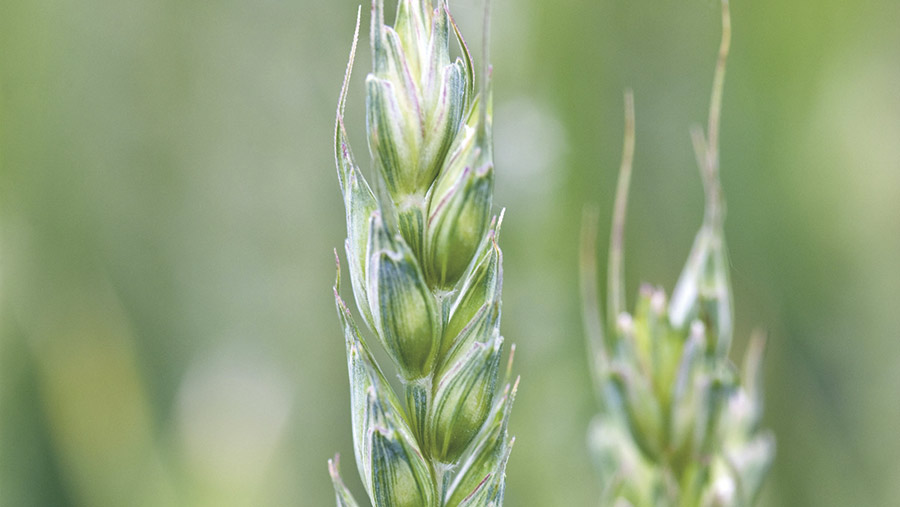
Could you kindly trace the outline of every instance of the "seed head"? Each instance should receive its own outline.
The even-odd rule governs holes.
[[[513,444],[506,431],[515,388],[511,389],[508,369],[502,396],[496,402],[502,339],[499,333],[503,259],[498,243],[500,220],[491,221],[494,168],[492,159],[490,82],[487,64],[477,95],[471,58],[445,0],[399,0],[394,27],[384,25],[383,0],[373,0],[371,41],[374,67],[366,80],[368,145],[373,161],[373,185],[369,185],[356,162],[342,121],[356,38],[339,100],[335,136],[335,156],[347,217],[346,250],[354,296],[366,323],[395,365],[404,391],[402,405],[369,352],[367,340],[360,334],[340,296],[339,275],[334,292],[345,333],[350,384],[354,453],[369,498],[375,506],[494,506],[502,504],[506,465]],[[339,506],[356,504],[339,477],[336,462],[330,467]],[[462,57],[450,61],[450,36],[456,37]]]
[[[752,505],[774,456],[774,438],[758,427],[762,411],[761,376],[762,340],[753,339],[742,376],[727,359],[733,334],[732,300],[723,228],[724,202],[718,176],[718,126],[725,57],[730,38],[727,0],[723,0],[723,37],[711,105],[707,141],[701,130],[695,129],[695,145],[706,192],[706,209],[702,224],[670,302],[662,289],[642,286],[633,313],[624,308],[623,254],[624,221],[634,145],[633,98],[626,96],[626,140],[614,214],[609,259],[609,324],[604,327],[597,302],[594,271],[588,262],[581,262],[584,269],[585,318],[591,337],[595,378],[603,409],[591,427],[590,442],[603,478],[603,505],[657,506],[662,505]],[[583,260],[592,258],[593,237],[583,241]]]

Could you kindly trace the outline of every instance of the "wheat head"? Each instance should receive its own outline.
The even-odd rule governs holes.
[[[762,413],[762,360],[765,342],[760,335],[752,339],[741,373],[728,359],[733,333],[733,304],[723,228],[724,204],[719,177],[718,132],[726,60],[730,42],[730,20],[727,0],[723,0],[723,33],[715,75],[707,131],[697,128],[692,131],[697,159],[705,189],[705,212],[703,222],[670,301],[662,289],[647,285],[641,286],[635,310],[630,314],[624,306],[623,253],[625,212],[634,148],[634,108],[632,94],[626,93],[626,133],[613,217],[609,258],[607,323],[600,313],[595,264],[596,215],[585,214],[582,250],[582,296],[591,363],[601,407],[589,430],[589,443],[601,474],[601,505],[664,506],[749,506],[754,502],[775,454],[774,436],[760,428]]]
[[[376,506],[479,506],[503,504],[506,464],[514,441],[506,433],[517,384],[509,379],[512,352],[504,379],[499,379],[503,337],[499,334],[503,259],[498,243],[502,217],[492,217],[494,170],[492,159],[490,67],[484,66],[476,86],[474,63],[445,0],[399,0],[394,26],[385,26],[383,0],[373,0],[371,11],[372,72],[366,78],[366,121],[369,151],[375,167],[369,184],[356,162],[344,127],[344,112],[359,30],[359,17],[338,106],[335,137],[336,164],[346,211],[347,235],[345,249],[354,299],[368,330],[392,360],[404,392],[398,397],[370,352],[371,342],[358,328],[340,294],[340,262],[334,295],[345,338],[349,374],[354,455],[359,474],[371,503]],[[359,505],[339,476],[337,456],[329,465],[339,507]],[[451,59],[451,38],[457,41],[460,57]]]

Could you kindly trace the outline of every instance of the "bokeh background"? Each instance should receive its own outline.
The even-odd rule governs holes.
[[[0,505],[191,506],[334,505],[325,462],[335,451],[345,455],[344,474],[358,492],[350,440],[349,403],[343,343],[330,294],[334,273],[333,249],[344,241],[343,211],[332,159],[332,124],[358,2],[351,0],[81,0],[3,0],[0,14]],[[897,0],[733,0],[734,37],[723,110],[722,163],[740,338],[759,326],[769,331],[766,423],[778,436],[778,456],[763,495],[763,505],[896,505],[900,490],[900,14]],[[508,506],[594,505],[599,489],[584,445],[586,426],[595,410],[580,327],[576,260],[581,207],[594,202],[607,224],[621,143],[622,89],[633,86],[637,105],[637,152],[627,239],[629,297],[642,279],[672,288],[700,220],[703,196],[688,137],[688,126],[704,121],[719,35],[719,9],[716,0],[495,0],[492,59],[495,64],[497,203],[508,208],[502,244],[505,252],[504,335],[518,344],[517,371],[524,376],[510,429],[519,437],[508,471]],[[347,123],[358,154],[365,154],[363,80],[370,61],[363,48],[352,83]],[[476,52],[481,40],[482,0],[453,0],[454,13]],[[733,355],[740,358],[746,340],[737,341]]]

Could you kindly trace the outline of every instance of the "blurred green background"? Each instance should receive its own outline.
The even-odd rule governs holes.
[[[333,249],[344,241],[343,211],[331,154],[334,109],[356,14],[357,1],[3,0],[0,17],[0,505],[136,505],[334,505],[325,460],[340,451],[347,480],[359,491],[352,459],[346,362],[330,289],[334,274]],[[733,0],[734,37],[723,110],[722,163],[740,338],[759,325],[769,331],[766,423],[778,436],[778,456],[763,496],[763,505],[895,505],[900,495],[900,84],[900,3],[895,0]],[[634,87],[637,106],[637,152],[627,239],[629,294],[642,279],[672,288],[700,220],[703,196],[688,137],[689,125],[704,121],[719,35],[719,9],[716,0],[496,0],[494,21],[496,202],[508,208],[502,245],[505,253],[504,335],[518,344],[517,371],[524,376],[510,429],[518,438],[508,472],[508,505],[593,505],[599,492],[584,443],[587,424],[595,410],[580,327],[576,259],[581,206],[595,202],[607,224],[622,135],[622,89]],[[365,154],[363,81],[369,62],[364,48],[353,79],[347,123],[358,154]],[[473,47],[480,48],[481,0],[453,0],[454,13]],[[737,341],[733,355],[742,356],[745,340]]]

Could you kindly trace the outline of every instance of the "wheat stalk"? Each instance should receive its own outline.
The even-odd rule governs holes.
[[[601,474],[603,505],[668,506],[751,505],[755,500],[775,453],[774,436],[759,428],[762,414],[762,375],[763,337],[753,337],[741,373],[728,360],[733,331],[731,288],[723,229],[724,205],[719,178],[718,133],[725,68],[730,42],[730,19],[727,0],[722,1],[722,39],[716,68],[706,134],[698,127],[691,132],[704,186],[706,199],[704,220],[669,303],[662,289],[646,285],[641,288],[634,313],[628,313],[624,307],[623,252],[625,215],[634,148],[634,107],[631,92],[626,93],[626,131],[610,241],[608,287],[608,320],[605,326],[600,311],[595,266],[596,214],[586,212],[582,237],[582,299],[592,367],[602,408],[589,431],[589,441]]]
[[[346,252],[353,294],[364,322],[393,361],[402,384],[403,396],[397,396],[370,352],[370,341],[360,332],[340,295],[340,262],[334,294],[345,337],[351,392],[353,441],[356,464],[369,499],[376,506],[477,506],[502,505],[506,465],[513,442],[506,432],[517,383],[510,385],[511,352],[503,389],[497,388],[503,338],[499,333],[503,259],[498,244],[502,216],[491,219],[494,172],[492,160],[490,70],[486,64],[476,88],[473,60],[444,0],[434,8],[430,0],[399,0],[394,27],[385,26],[383,0],[373,0],[371,15],[372,72],[366,78],[368,143],[374,166],[374,192],[355,161],[342,123],[359,30],[359,16],[337,110],[335,156],[347,217]],[[340,477],[337,457],[328,463],[339,507],[358,505]],[[450,38],[457,39],[461,56],[451,61]]]

